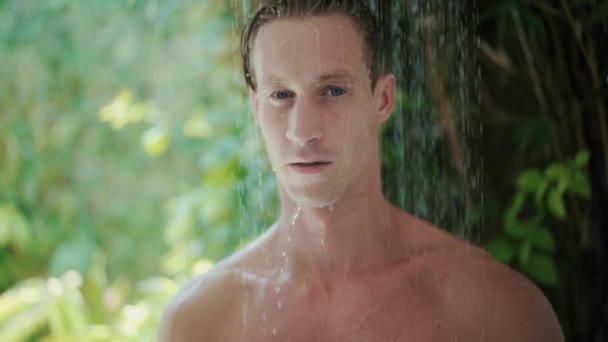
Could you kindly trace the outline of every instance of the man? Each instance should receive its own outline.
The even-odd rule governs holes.
[[[379,151],[379,129],[393,111],[396,85],[395,76],[385,72],[377,25],[369,10],[358,1],[334,1],[279,0],[266,2],[247,25],[243,35],[244,69],[256,123],[262,132],[271,164],[276,173],[281,204],[280,217],[264,234],[244,249],[186,285],[167,307],[160,330],[160,341],[553,341],[564,340],[559,324],[548,301],[532,283],[491,258],[480,249],[396,208],[385,199],[381,190]]]

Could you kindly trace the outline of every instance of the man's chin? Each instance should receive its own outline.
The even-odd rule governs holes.
[[[288,196],[298,205],[306,207],[317,208],[331,207],[340,199],[342,192],[340,191],[333,191],[329,192],[327,188],[323,189],[310,189],[310,188],[305,191],[293,189],[287,190]]]

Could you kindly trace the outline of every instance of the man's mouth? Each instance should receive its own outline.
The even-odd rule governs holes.
[[[331,164],[331,162],[317,161],[311,162],[304,162],[290,163],[289,166],[292,170],[298,173],[305,174],[315,174],[321,172]]]
[[[318,161],[320,162],[308,162],[294,163],[290,165],[293,165],[310,166],[326,165],[330,163],[328,162],[322,162]]]

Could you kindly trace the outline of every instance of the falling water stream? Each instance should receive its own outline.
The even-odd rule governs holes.
[[[476,60],[476,40],[474,33],[477,17],[473,6],[468,2],[453,2],[416,0],[391,2],[373,1],[385,5],[384,11],[380,11],[381,20],[390,25],[393,70],[397,76],[402,94],[392,122],[383,135],[384,155],[383,177],[385,182],[385,192],[391,200],[402,208],[466,239],[478,240],[480,223],[473,222],[475,212],[479,211],[483,202],[480,185],[482,172],[478,151],[481,134],[481,125],[478,119],[479,95],[479,70]]]

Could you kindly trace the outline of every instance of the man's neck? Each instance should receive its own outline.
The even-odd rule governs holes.
[[[280,244],[286,248],[284,256],[292,272],[307,273],[331,282],[333,278],[341,278],[381,272],[398,262],[404,249],[399,248],[400,228],[397,217],[397,210],[386,200],[378,186],[377,191],[367,191],[351,195],[330,206],[319,208],[300,206],[282,194],[282,213],[277,225],[277,231]]]

